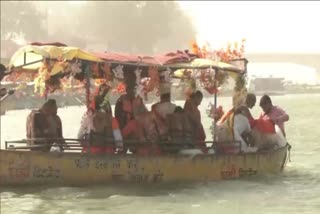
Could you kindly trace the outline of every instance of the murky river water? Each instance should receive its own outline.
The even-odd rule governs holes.
[[[320,107],[320,94],[289,95],[272,97],[274,103],[284,108],[290,114],[290,120],[286,125],[288,141],[293,147],[291,154],[291,160],[282,174],[273,176],[253,178],[252,179],[192,184],[151,185],[145,186],[130,185],[112,186],[72,187],[50,187],[1,188],[1,214],[8,213],[84,213],[88,214],[99,213],[175,213],[179,214],[192,213],[228,213],[232,214],[243,213],[248,214],[273,213],[305,213],[316,214],[320,213]],[[7,112],[5,116],[1,116],[1,148],[4,148],[3,141],[25,138],[25,120],[29,111],[25,110]],[[78,107],[68,107],[58,110],[64,124],[64,137],[75,138],[84,108]],[[209,136],[210,119],[203,114],[203,120]],[[225,106],[230,106],[230,98],[221,98],[220,102]],[[257,105],[253,111],[254,115],[258,116],[261,108]],[[206,109],[209,101],[205,99],[201,109]]]

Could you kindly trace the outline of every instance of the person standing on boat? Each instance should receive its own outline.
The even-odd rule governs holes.
[[[286,137],[284,122],[287,122],[289,119],[289,115],[281,108],[272,104],[271,98],[267,95],[263,95],[260,100],[260,107],[261,107],[263,111],[260,116],[260,119],[269,120],[271,120],[275,126],[276,124],[280,129],[284,137]]]
[[[203,94],[199,91],[196,91],[187,99],[184,106],[184,110],[187,114],[192,122],[195,128],[195,139],[203,152],[207,154],[208,148],[206,147],[205,140],[206,137],[205,132],[203,126],[201,122],[201,114],[198,108],[198,107],[201,103],[203,98]]]

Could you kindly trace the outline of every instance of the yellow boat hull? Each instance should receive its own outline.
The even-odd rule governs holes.
[[[106,184],[114,182],[148,183],[210,181],[221,180],[237,178],[258,175],[273,174],[281,172],[286,164],[288,148],[287,146],[268,153],[240,154],[234,155],[196,155],[194,156],[186,155],[146,156],[124,155],[95,155],[75,153],[49,153],[21,151],[0,150],[0,186],[23,185],[77,185]]]

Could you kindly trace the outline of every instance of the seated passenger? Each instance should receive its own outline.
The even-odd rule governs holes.
[[[169,152],[173,152],[178,151],[185,148],[194,148],[193,144],[195,141],[194,128],[190,119],[185,113],[183,109],[179,106],[177,106],[173,114],[169,114],[168,117],[168,127],[170,139],[170,142],[172,142],[175,149],[170,150]]]
[[[50,149],[52,142],[48,139],[54,137],[54,133],[52,132],[52,128],[49,123],[48,118],[52,113],[52,111],[50,108],[50,102],[45,102],[40,109],[31,111],[27,118],[26,127],[26,136],[28,140],[27,144],[31,146],[36,145],[43,145],[40,147],[36,148],[32,148],[29,150],[34,151],[43,151],[48,152]]]
[[[143,105],[146,110],[148,109],[144,106],[143,101],[141,97],[136,97],[135,94],[134,86],[129,85],[126,90],[126,94],[121,95],[116,102],[115,109],[115,116],[119,123],[120,129],[121,130],[123,129],[130,120],[134,119],[134,115],[133,113],[135,106],[138,106]]]
[[[246,115],[241,114],[243,113],[239,113],[234,116],[234,123],[233,128],[234,140],[240,142],[240,147],[242,152],[256,152],[257,150],[257,148],[255,147],[251,147],[249,146],[251,134],[251,128],[249,120]]]
[[[255,94],[251,93],[248,93],[246,96],[245,104],[240,106],[235,110],[237,112],[235,113],[241,112],[245,115],[246,115],[250,123],[251,127],[252,129],[254,125],[254,121],[255,121],[249,109],[252,109],[255,105],[256,101],[256,97]]]
[[[184,106],[184,110],[194,125],[195,127],[195,136],[197,144],[205,154],[206,153],[208,152],[208,148],[206,147],[205,140],[206,137],[205,132],[203,126],[201,122],[201,114],[198,108],[202,101],[203,97],[202,93],[199,91],[197,91],[191,95],[186,101]]]
[[[123,140],[119,125],[119,124],[116,118],[114,117],[113,117],[111,105],[110,105],[109,101],[105,101],[105,102],[101,104],[102,109],[103,109],[106,114],[107,123],[112,124],[113,135],[115,143],[116,148],[118,153],[122,153],[123,151]]]
[[[50,114],[48,116],[48,122],[50,127],[50,131],[52,138],[56,138],[52,140],[52,144],[57,143],[55,144],[60,144],[59,148],[60,148],[60,151],[63,151],[63,147],[61,144],[64,144],[65,142],[63,139],[63,132],[62,123],[60,118],[57,114],[57,110],[58,110],[56,102],[57,101],[53,99],[49,99],[47,102],[49,103],[50,110]]]
[[[168,114],[172,114],[175,110],[176,106],[175,104],[171,103],[170,84],[167,84],[163,83],[161,84],[160,85],[160,102],[156,103],[151,107],[152,111],[154,111],[156,115],[160,119],[165,122],[166,118]]]
[[[155,121],[156,118],[153,112],[148,112],[142,105],[140,108],[136,108],[134,114],[134,119],[129,121],[126,126],[122,130],[122,135],[124,139],[128,140],[128,142],[133,141],[136,146],[131,146],[130,151],[134,154],[142,155],[157,154],[161,154],[158,145],[159,139],[159,135],[156,122]],[[143,143],[140,147],[139,143]]]
[[[233,114],[226,120],[221,124],[220,124],[216,127],[217,141],[222,144],[222,146],[226,146],[231,143],[235,141],[240,143],[240,147],[242,152],[253,152],[257,151],[257,148],[251,147],[249,147],[249,143],[251,143],[251,127],[249,121],[247,117],[241,113],[236,113],[238,114]]]
[[[114,147],[112,144],[114,143],[114,139],[112,125],[112,119],[109,115],[104,112],[99,99],[95,98],[95,109],[89,109],[84,115],[81,122],[81,126],[78,134],[78,138],[83,140],[81,143],[83,147],[83,152],[89,152],[94,154],[103,153],[114,154]]]

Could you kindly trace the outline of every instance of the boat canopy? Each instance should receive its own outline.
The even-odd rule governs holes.
[[[199,55],[191,53],[187,50],[183,51],[174,51],[162,54],[152,56],[111,52],[102,52],[86,51],[76,47],[69,47],[63,44],[57,43],[33,43],[17,50],[13,55],[8,66],[10,73],[5,81],[14,82],[27,82],[34,81],[35,87],[46,88],[50,85],[55,89],[72,88],[67,80],[69,76],[76,80],[79,86],[91,79],[109,82],[125,82],[123,75],[141,70],[139,79],[148,77],[151,85],[153,81],[159,82],[156,72],[169,71],[170,78],[190,79],[195,79],[199,78],[206,89],[212,94],[214,90],[210,89],[218,87],[225,81],[227,75],[236,80],[246,72],[247,59],[235,59],[229,63],[211,59],[212,58],[202,58]],[[188,76],[192,70],[192,77]]]
[[[76,47],[70,47],[62,45],[51,45],[55,43],[48,45],[39,43],[31,43],[34,45],[28,45],[21,48],[16,51],[11,58],[9,66],[20,67],[23,69],[35,70],[39,68],[43,59],[59,60],[71,60],[76,59],[85,60],[93,62],[107,62],[113,64],[133,65],[140,66],[153,66],[161,68],[162,67],[169,67],[173,69],[198,69],[215,68],[223,70],[230,71],[237,73],[241,73],[243,70],[224,62],[215,61],[210,59],[198,58],[197,56],[186,51],[178,51],[152,56],[128,54],[124,53],[110,52],[91,52],[82,50]]]
[[[33,45],[28,45],[21,48],[15,52],[10,61],[9,66],[20,67],[24,69],[36,70],[42,65],[42,61],[46,58],[51,59],[56,59],[71,60],[76,59],[92,61],[97,62],[101,62],[102,60],[96,56],[90,53],[75,47],[69,47],[46,45],[41,46]]]
[[[164,68],[169,68],[173,70],[186,69],[206,69],[210,68],[228,71],[234,73],[230,75],[232,75],[235,77],[237,73],[243,72],[245,70],[240,69],[233,65],[223,62],[215,61],[210,59],[198,58],[194,55],[189,55],[188,53],[179,51],[175,53],[172,52],[160,55],[152,56],[143,56],[128,54],[107,52],[101,53],[94,53],[94,55],[98,57],[104,61],[109,63],[129,65],[133,65],[141,67],[146,66],[155,66],[159,68],[159,69]]]

